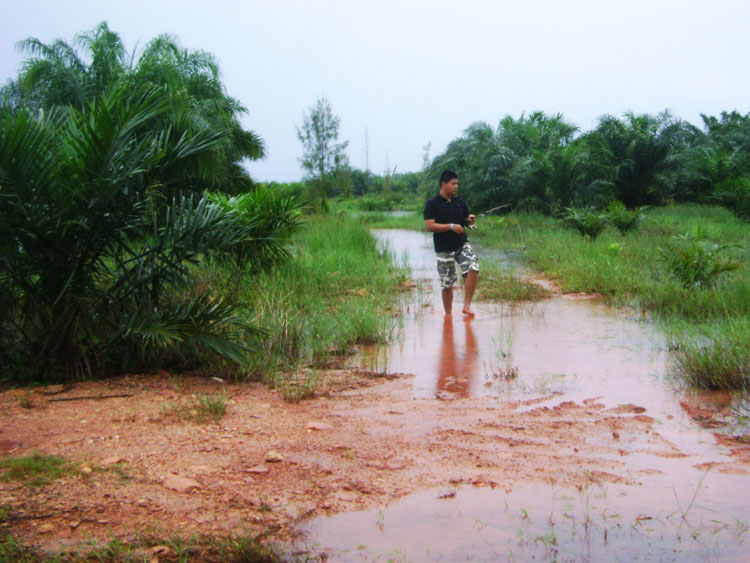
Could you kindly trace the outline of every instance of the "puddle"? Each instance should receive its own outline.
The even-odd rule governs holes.
[[[663,337],[650,323],[609,308],[599,300],[558,296],[535,304],[509,305],[475,303],[476,318],[461,316],[462,289],[456,291],[452,318],[443,314],[430,234],[403,230],[376,231],[376,235],[399,257],[403,256],[420,287],[406,306],[402,327],[390,346],[365,349],[358,361],[367,369],[414,374],[413,397],[446,400],[491,396],[507,401],[537,400],[520,410],[595,400],[609,408],[632,404],[655,420],[654,431],[684,455],[668,458],[653,455],[633,436],[626,461],[633,471],[658,469],[643,486],[607,485],[578,491],[533,484],[513,491],[468,487],[418,493],[382,510],[314,519],[305,530],[308,539],[337,560],[493,560],[520,559],[627,560],[643,558],[662,560],[745,560],[750,551],[750,481],[747,476],[703,471],[696,467],[728,460],[729,451],[717,444],[711,430],[703,430],[689,418],[679,403],[697,395],[676,389],[668,381],[669,360]],[[491,259],[513,265],[513,258],[496,253]],[[477,248],[481,260],[490,254]]]
[[[692,482],[675,491],[666,481],[656,488],[593,485],[579,490],[561,490],[548,485],[540,485],[509,492],[496,489],[476,488],[433,490],[415,494],[385,509],[343,515],[314,521],[306,532],[316,539],[314,552],[336,561],[554,561],[746,561],[749,550],[747,520],[740,520],[715,500],[730,491],[714,491],[714,500],[702,498],[711,485],[710,473],[703,483],[696,499],[690,504],[698,483]],[[726,483],[736,491],[747,485],[747,478],[734,476]]]

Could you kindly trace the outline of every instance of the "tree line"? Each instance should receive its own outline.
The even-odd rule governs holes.
[[[450,168],[460,174],[463,194],[472,201],[474,209],[481,210],[501,206],[516,209],[534,210],[555,215],[567,208],[588,207],[604,208],[613,201],[620,201],[629,208],[666,204],[670,202],[693,202],[725,205],[745,220],[750,220],[750,115],[724,111],[719,117],[702,115],[703,129],[664,112],[658,115],[626,113],[623,117],[602,116],[594,130],[581,134],[576,126],[565,121],[561,114],[549,116],[540,111],[516,118],[505,116],[495,128],[485,122],[474,123],[448,145],[445,151],[433,160],[427,170],[430,177],[437,177],[441,169]]]
[[[750,115],[723,111],[719,117],[702,115],[703,127],[699,128],[666,112],[656,115],[628,113],[621,117],[604,115],[594,130],[583,133],[560,114],[549,116],[542,112],[501,119],[496,129],[486,122],[474,122],[440,154],[430,161],[427,146],[422,171],[397,174],[387,171],[382,175],[351,167],[345,154],[346,142],[338,143],[339,117],[334,115],[327,99],[321,97],[305,116],[303,128],[297,131],[304,150],[301,162],[308,173],[307,181],[324,204],[328,196],[359,197],[379,209],[417,195],[426,197],[436,190],[436,179],[444,169],[454,169],[461,177],[462,193],[478,211],[495,208],[531,210],[557,216],[567,209],[588,207],[602,209],[617,201],[629,208],[663,205],[672,202],[691,202],[724,205],[745,220],[750,220]]]

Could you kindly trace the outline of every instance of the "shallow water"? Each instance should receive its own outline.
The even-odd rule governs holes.
[[[646,320],[608,307],[597,299],[560,296],[531,305],[474,304],[475,318],[462,316],[463,290],[456,290],[453,316],[443,315],[431,238],[427,233],[393,230],[375,232],[397,257],[403,256],[420,287],[405,305],[403,324],[392,345],[364,350],[359,362],[370,369],[414,374],[414,397],[447,400],[488,395],[510,400],[549,397],[527,409],[595,398],[608,407],[631,404],[644,408],[656,421],[656,430],[687,456],[673,459],[644,454],[629,455],[628,462],[634,469],[656,468],[660,471],[645,488],[612,485],[579,492],[534,484],[511,492],[490,489],[454,488],[445,499],[445,491],[426,491],[381,510],[316,519],[305,529],[310,540],[338,560],[482,560],[527,558],[589,560],[744,560],[750,553],[750,479],[744,475],[729,475],[695,469],[701,464],[728,460],[729,451],[717,445],[713,435],[689,419],[679,402],[723,400],[715,395],[698,396],[680,389],[668,379],[669,359],[662,335]],[[512,265],[512,258],[479,247],[479,256]],[[689,503],[698,490],[697,501]]]

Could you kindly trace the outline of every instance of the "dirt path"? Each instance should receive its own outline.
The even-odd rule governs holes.
[[[159,538],[192,533],[220,536],[236,532],[269,533],[273,539],[289,540],[299,522],[314,516],[383,506],[418,490],[469,483],[511,489],[531,483],[552,483],[574,487],[590,480],[638,485],[660,471],[658,467],[635,469],[627,461],[633,454],[646,453],[659,459],[685,456],[655,430],[655,421],[636,404],[606,409],[594,397],[581,403],[565,402],[551,409],[528,402],[520,413],[520,403],[481,398],[446,401],[413,398],[411,377],[376,378],[354,373],[352,382],[323,397],[293,404],[261,385],[232,385],[201,377],[131,376],[105,382],[82,383],[58,393],[59,389],[40,389],[30,394],[31,404],[18,390],[0,394],[0,452],[3,457],[31,454],[34,450],[62,456],[77,463],[79,469],[39,489],[28,488],[16,481],[0,481],[1,526],[25,544],[56,551],[80,547],[94,537],[105,544],[113,536],[128,542],[139,533]],[[228,403],[226,415],[217,423],[190,422],[197,395],[212,396],[224,392]],[[750,447],[736,441],[732,458],[717,465],[717,471],[750,474]],[[130,395],[99,399],[79,399],[110,395]],[[332,373],[334,380],[350,374]]]

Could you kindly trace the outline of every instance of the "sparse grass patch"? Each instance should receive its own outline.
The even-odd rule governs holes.
[[[14,480],[20,481],[31,487],[41,487],[57,479],[75,472],[76,468],[74,464],[66,460],[62,456],[46,455],[36,450],[30,455],[22,457],[0,459],[0,478],[5,481]]]
[[[477,299],[497,302],[504,301],[517,302],[524,301],[538,301],[549,297],[549,292],[541,286],[522,280],[512,271],[492,265],[483,265],[481,272],[481,282],[478,286],[477,293]]]
[[[705,389],[725,389],[746,390],[750,388],[750,321],[745,318],[731,320],[720,326],[714,324],[694,325],[680,325],[672,328],[672,332],[669,337],[676,371],[694,387]]]
[[[226,414],[227,406],[227,397],[225,392],[209,395],[204,395],[200,393],[192,397],[190,401],[181,401],[171,404],[166,404],[162,406],[162,415],[169,417],[174,417],[184,421],[192,421],[198,423],[217,422]]]
[[[30,409],[34,406],[32,400],[31,393],[28,389],[18,396],[18,405],[22,408],[26,409]]]

